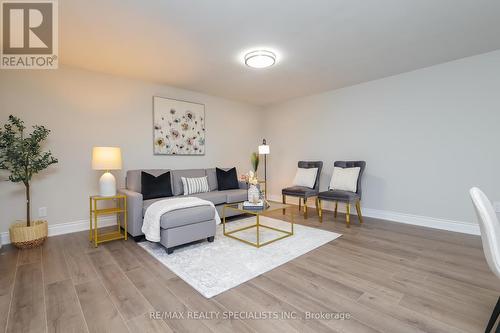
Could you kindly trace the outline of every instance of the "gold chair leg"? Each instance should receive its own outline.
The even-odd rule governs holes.
[[[318,212],[319,220],[321,224],[323,222],[322,215],[322,204],[321,199],[317,198]]]
[[[308,210],[307,203],[307,198],[305,198],[303,199],[304,203],[304,219],[307,219],[307,214]]]
[[[316,197],[315,201],[315,205],[317,214],[319,214],[318,203],[318,198]]]
[[[335,205],[334,214],[334,218],[337,218],[337,213],[338,203],[336,200]]]
[[[347,202],[346,207],[346,225],[349,229],[350,225],[350,202]]]
[[[301,210],[301,201],[302,203],[300,196],[299,198],[299,213]]]
[[[360,203],[359,199],[356,203],[356,208],[358,216],[359,221],[362,225],[363,222],[363,219],[361,211]]]
[[[282,195],[282,203],[285,204],[286,204],[286,195]],[[282,209],[282,214],[285,215],[285,213],[286,209]]]

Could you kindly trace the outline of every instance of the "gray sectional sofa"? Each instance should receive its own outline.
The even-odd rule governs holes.
[[[209,169],[194,169],[180,170],[158,169],[128,170],[126,176],[126,189],[118,189],[118,192],[127,195],[128,232],[136,240],[143,238],[142,227],[143,217],[146,210],[153,202],[167,198],[144,200],[141,191],[141,171],[146,172],[154,176],[158,176],[170,170],[173,196],[183,196],[183,189],[181,177],[200,177],[207,176],[210,192],[190,195],[210,201],[214,204],[221,218],[223,205],[227,203],[235,203],[245,201],[247,197],[247,187],[245,182],[239,182],[239,189],[218,191],[216,172],[215,168]],[[212,207],[196,207],[177,210],[163,215],[160,221],[162,244],[170,254],[172,247],[193,241],[206,238],[211,242],[215,234],[214,212]],[[238,215],[237,211],[231,210],[226,212],[226,217]]]

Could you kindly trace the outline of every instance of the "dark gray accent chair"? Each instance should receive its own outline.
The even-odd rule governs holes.
[[[318,168],[314,188],[310,188],[302,186],[295,186],[289,187],[282,189],[282,200],[283,204],[286,204],[286,196],[299,197],[299,211],[301,211],[301,200],[304,204],[304,218],[307,219],[307,199],[311,197],[316,197],[319,192],[319,187],[320,177],[322,169],[323,163],[322,161],[298,161],[298,168]],[[318,202],[316,199],[316,208],[319,214],[318,206]]]
[[[363,223],[360,204],[362,193],[362,176],[366,166],[366,161],[337,161],[333,163],[335,167],[346,168],[360,167],[360,170],[357,182],[357,191],[353,192],[340,190],[334,190],[330,189],[327,191],[320,192],[318,195],[318,214],[321,223],[322,221],[322,201],[335,201],[334,217],[337,217],[338,202],[342,202],[346,203],[346,223],[347,227],[350,227],[350,207],[351,203],[354,203],[358,214],[359,222]]]

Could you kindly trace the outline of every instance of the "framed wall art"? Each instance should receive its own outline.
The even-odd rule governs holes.
[[[205,106],[202,104],[160,97],[155,96],[153,99],[153,143],[155,155],[205,155]]]

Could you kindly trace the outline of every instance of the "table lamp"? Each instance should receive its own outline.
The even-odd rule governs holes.
[[[100,196],[112,196],[116,195],[116,182],[115,177],[108,171],[113,170],[118,170],[122,168],[121,148],[117,147],[93,147],[92,154],[92,169],[97,170],[105,170],[105,172],[100,178],[99,182]]]
[[[263,139],[262,145],[259,145],[258,148],[259,155],[264,155],[264,191],[265,199],[267,199],[267,156],[270,152],[270,148],[268,144],[267,146],[266,139]]]

